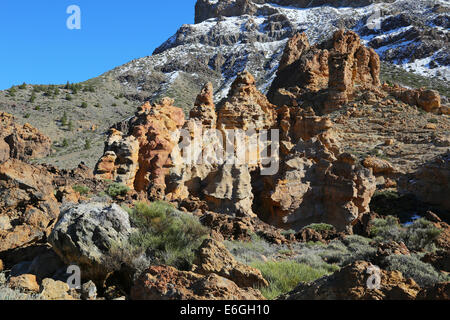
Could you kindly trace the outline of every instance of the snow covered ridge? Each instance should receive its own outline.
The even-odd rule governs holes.
[[[450,6],[448,1],[438,0],[353,1],[353,6],[340,7],[336,4],[344,4],[350,1],[322,1],[336,5],[317,6],[320,1],[312,1],[314,5],[298,8],[304,3],[300,0],[198,0],[196,7],[207,4],[214,10],[222,6],[234,9],[227,17],[222,16],[208,19],[194,25],[184,25],[169,39],[154,51],[152,56],[136,60],[114,70],[114,74],[125,85],[143,90],[155,95],[160,95],[174,87],[188,82],[193,85],[207,81],[213,81],[217,99],[223,98],[237,73],[246,69],[254,74],[259,88],[265,92],[273,79],[286,42],[296,31],[305,31],[311,43],[320,42],[330,37],[336,29],[343,27],[353,30],[358,33],[366,44],[374,48],[380,55],[382,60],[397,64],[407,70],[431,77],[436,76],[445,80],[450,80]],[[149,84],[156,73],[162,84],[156,89]]]

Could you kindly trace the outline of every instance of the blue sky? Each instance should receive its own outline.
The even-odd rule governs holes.
[[[176,32],[180,25],[194,23],[194,9],[196,0],[174,0],[168,1],[148,0],[6,0],[0,0],[0,90],[25,82],[32,84],[62,84],[68,82],[80,82],[99,75],[115,67],[133,59],[151,55],[154,49]],[[78,5],[81,10],[81,30],[69,30],[65,24],[69,16],[66,11],[70,5]]]

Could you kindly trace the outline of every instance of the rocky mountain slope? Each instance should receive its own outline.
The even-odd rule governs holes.
[[[444,97],[449,95],[449,54],[448,47],[449,7],[446,1],[421,0],[417,1],[325,1],[199,0],[196,6],[196,24],[184,25],[150,56],[131,61],[83,84],[87,88],[94,87],[94,91],[74,93],[63,85],[58,86],[59,93],[47,95],[45,87],[41,92],[37,86],[27,86],[12,95],[7,91],[0,92],[0,110],[14,114],[20,123],[29,122],[40,129],[51,138],[54,143],[52,156],[44,161],[68,168],[76,166],[81,157],[91,168],[100,154],[106,130],[116,122],[131,116],[136,108],[146,100],[155,101],[165,96],[175,98],[175,105],[182,107],[187,115],[193,105],[197,94],[205,82],[213,82],[215,102],[224,98],[238,73],[247,70],[255,77],[257,88],[266,94],[274,77],[287,40],[298,31],[305,31],[312,44],[327,38],[337,29],[343,27],[356,31],[367,45],[375,49],[382,59],[381,80],[413,87],[422,86],[439,90]],[[66,111],[74,129],[70,130],[60,123]],[[86,108],[81,108],[84,102],[88,103]],[[393,63],[401,68],[392,68]]]

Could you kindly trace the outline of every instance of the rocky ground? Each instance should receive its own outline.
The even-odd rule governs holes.
[[[365,45],[353,31],[339,30],[329,39],[316,45],[310,44],[307,35],[298,33],[289,40],[283,52],[277,72],[266,97],[258,88],[256,80],[250,72],[242,72],[235,78],[225,99],[215,104],[213,84],[209,83],[200,90],[188,118],[171,97],[140,106],[133,117],[117,123],[111,128],[94,170],[83,164],[72,170],[63,170],[48,164],[38,164],[32,159],[46,159],[52,152],[51,140],[29,124],[21,125],[12,115],[1,113],[0,160],[0,299],[100,300],[217,299],[245,300],[266,299],[310,300],[315,299],[449,299],[449,205],[446,196],[449,192],[449,106],[436,90],[408,88],[380,82],[381,63],[377,53]],[[190,164],[181,158],[179,129],[194,130],[196,125],[226,133],[225,129],[279,129],[280,135],[278,160],[280,169],[270,176],[261,174],[268,167],[261,157],[253,164],[212,163]],[[68,285],[70,264],[81,268],[81,287],[72,289]],[[208,135],[201,151],[213,157],[211,146],[219,143],[218,136]]]

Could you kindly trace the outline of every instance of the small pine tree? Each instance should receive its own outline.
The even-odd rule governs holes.
[[[87,140],[86,138],[84,148],[85,150],[89,150],[91,147],[91,142],[88,138]]]
[[[64,89],[68,90],[70,87],[70,83],[68,80],[64,88]]]
[[[22,89],[26,89],[26,84],[24,81],[23,84],[18,87],[18,88],[22,90]]]
[[[67,113],[65,111],[62,118],[61,117],[61,122],[62,126],[66,126],[68,123]]]
[[[68,125],[68,129],[69,131],[73,131],[73,124],[72,120],[70,120]]]

